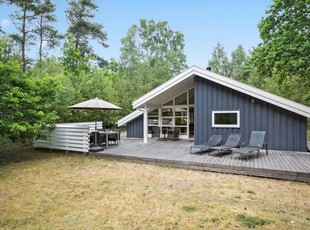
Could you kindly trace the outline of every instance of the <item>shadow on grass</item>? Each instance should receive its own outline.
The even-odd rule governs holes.
[[[15,145],[17,146],[13,146],[9,149],[10,148],[4,149],[0,149],[0,166],[4,166],[16,163],[25,162],[35,161],[46,160],[54,158],[62,157],[67,152],[58,150],[56,151],[51,151],[48,149],[37,149],[37,150],[31,146],[27,145]],[[72,154],[76,154],[81,155],[81,153],[71,152],[69,153]]]

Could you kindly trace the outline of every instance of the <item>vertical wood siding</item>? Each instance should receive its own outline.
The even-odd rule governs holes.
[[[130,138],[143,138],[143,116],[139,116],[139,117],[135,119],[127,124],[127,137]]]
[[[224,135],[224,142],[230,133],[239,133],[242,135],[240,143],[245,142],[249,142],[250,135],[252,130],[258,130],[266,131],[266,140],[269,149],[299,151],[307,151],[307,121],[305,117],[299,115],[276,106],[252,97],[229,88],[196,76],[195,79],[195,144],[205,143],[212,134],[219,134]],[[240,110],[240,128],[212,128],[212,110]]]

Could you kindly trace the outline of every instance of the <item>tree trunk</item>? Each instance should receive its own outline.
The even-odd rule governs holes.
[[[27,10],[26,9],[27,1],[24,1],[23,14],[22,31],[22,39],[21,43],[22,55],[22,71],[25,72],[26,70],[26,63],[25,52],[26,46],[25,48],[26,44],[26,14]]]
[[[39,55],[39,62],[41,67],[42,61],[42,54],[43,50],[42,52],[43,46],[43,16],[44,18],[43,12],[40,16],[40,40]]]

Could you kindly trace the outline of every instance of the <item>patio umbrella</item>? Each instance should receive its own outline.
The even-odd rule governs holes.
[[[92,99],[82,102],[79,103],[68,107],[71,109],[78,109],[95,110],[119,110],[123,109],[113,104],[103,100],[96,97],[97,98]]]
[[[76,104],[68,107],[71,109],[75,109],[90,110],[119,110],[123,109],[113,104],[103,100],[96,97],[97,98],[92,99],[82,102]],[[97,151],[102,150],[98,148],[97,143],[97,135],[95,135],[95,145],[97,149],[95,150]],[[95,121],[95,132],[97,132],[97,121]]]

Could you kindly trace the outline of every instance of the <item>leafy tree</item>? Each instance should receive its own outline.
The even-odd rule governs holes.
[[[41,0],[37,8],[36,7],[37,21],[37,25],[35,29],[34,28],[34,33],[38,36],[39,42],[39,63],[43,62],[42,61],[43,55],[43,47],[44,43],[48,48],[54,48],[54,47],[59,45],[60,44],[60,40],[62,37],[58,32],[56,28],[51,24],[57,21],[57,20],[54,14],[54,13],[56,9],[56,5],[54,4],[49,0],[45,0],[43,1]]]
[[[76,88],[75,86],[76,94],[75,100],[73,104],[79,102],[93,98],[97,97],[110,102],[117,105],[120,105],[120,100],[122,100],[122,97],[117,97],[116,85],[119,79],[118,74],[110,71],[106,68],[103,69],[94,67],[92,71],[92,75],[88,75],[84,73],[81,74],[81,82]],[[119,117],[120,111],[92,111],[74,110],[71,112],[75,115],[71,117],[76,121],[102,120],[104,125],[107,127],[114,126],[116,122]]]
[[[0,123],[1,136],[5,136],[13,141],[26,140],[35,137],[43,136],[44,132],[43,131],[47,124],[53,124],[58,118],[54,110],[52,110],[50,102],[54,100],[59,84],[48,76],[41,79],[33,79],[21,72],[21,70],[19,62],[13,58],[8,60],[3,58],[3,47],[5,47],[5,39],[1,39],[0,42],[0,112],[1,116]]]
[[[238,45],[238,46],[231,54],[230,71],[231,69],[231,77],[239,81],[246,82],[247,78],[245,71],[245,66],[247,62],[247,55],[242,45]]]
[[[20,59],[19,51],[20,50],[16,49],[16,43],[11,37],[7,36],[2,36],[4,37],[0,37],[0,39],[2,39],[4,41],[2,45],[2,60],[5,62],[13,58],[18,59],[16,60]]]
[[[133,25],[128,31],[126,37],[121,39],[122,44],[121,51],[121,65],[128,67],[132,66],[138,63],[143,63],[148,62],[151,67],[160,62],[166,63],[172,75],[173,74],[179,74],[186,66],[186,56],[184,53],[184,35],[177,31],[170,29],[167,21],[160,21],[156,24],[154,20],[150,20],[140,19],[140,25]]]
[[[133,100],[159,85],[186,68],[186,57],[184,53],[184,36],[179,32],[171,30],[166,21],[161,21],[155,24],[154,20],[150,20],[140,19],[140,25],[134,25],[130,27],[126,35],[122,40],[121,54],[119,68],[119,72],[121,79],[117,86],[120,98],[123,98],[121,106],[124,108],[123,113],[127,113],[132,110],[131,105]]]
[[[49,77],[55,81],[59,82],[58,90],[53,100],[50,101],[50,108],[58,114],[59,118],[57,122],[68,122],[72,121],[72,111],[68,109],[68,105],[69,106],[75,103],[76,99],[80,97],[79,95],[79,91],[74,88],[71,77],[70,73],[66,73],[65,69],[62,63],[58,61],[55,57],[44,59],[41,64],[40,62],[28,71],[28,72],[32,79],[43,79]]]
[[[250,62],[254,70],[260,78],[260,86],[268,90],[298,101],[310,106],[310,95],[309,91],[310,85],[310,48],[310,35],[309,31],[310,5],[309,0],[298,0],[294,1],[288,0],[274,0],[273,3],[266,12],[267,16],[261,20],[258,26],[262,42],[253,50]],[[273,85],[269,83],[274,82]]]
[[[230,77],[231,75],[231,68],[224,46],[219,42],[218,42],[212,53],[212,57],[210,61],[209,59],[208,65],[212,70],[214,72],[220,74],[224,76]]]
[[[34,45],[34,36],[32,33],[33,28],[32,28],[31,24],[33,20],[35,20],[36,16],[35,12],[37,8],[38,0],[5,0],[7,1],[2,1],[14,5],[19,9],[12,14],[10,16],[13,21],[18,32],[19,33],[11,34],[11,36],[20,47],[21,51],[22,65],[22,69],[24,73],[26,70],[26,66],[29,61],[26,57],[26,51],[28,46]]]
[[[64,44],[63,49],[63,55],[60,59],[62,63],[67,74],[71,74],[71,76],[75,79],[72,79],[74,83],[74,81],[78,81],[77,77],[78,78],[81,71],[88,72],[90,72],[91,68],[90,63],[90,59],[87,55],[85,56],[82,55],[79,49],[76,49],[75,44],[73,38],[73,36],[69,34],[67,37],[67,39]]]
[[[66,12],[66,16],[69,22],[68,34],[72,34],[73,36],[75,47],[76,50],[80,50],[82,57],[90,54],[96,56],[89,42],[90,40],[94,39],[98,41],[103,47],[107,47],[106,41],[107,39],[107,34],[103,30],[103,25],[96,23],[90,21],[96,16],[93,11],[97,10],[97,6],[93,0],[71,0],[69,2],[70,8]],[[99,56],[98,59],[103,60],[99,58]]]

